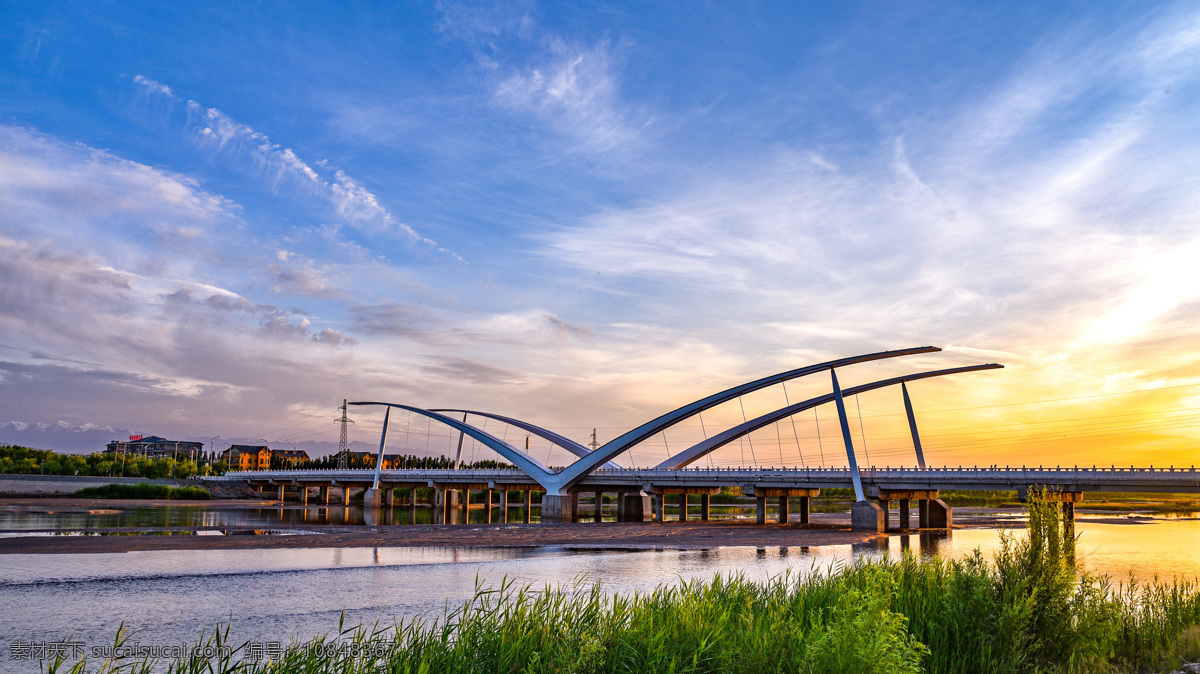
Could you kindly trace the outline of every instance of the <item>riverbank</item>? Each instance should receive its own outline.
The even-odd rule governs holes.
[[[158,528],[129,531],[94,532],[90,535],[36,535],[0,538],[0,554],[108,553],[153,550],[284,548],[408,547],[527,547],[550,546],[643,549],[700,549],[730,546],[790,546],[794,547],[861,544],[882,536],[852,531],[836,523],[759,526],[751,522],[728,520],[714,522],[513,524],[424,525],[288,527],[284,533],[253,535],[254,529],[228,535],[201,535],[197,529],[174,530]]]

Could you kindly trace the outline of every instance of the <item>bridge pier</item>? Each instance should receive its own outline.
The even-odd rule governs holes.
[[[661,523],[665,522],[665,494],[658,494],[654,497],[656,510],[655,513],[655,518],[657,522]]]
[[[331,486],[328,484],[318,485],[318,500],[320,504],[328,506],[330,502],[330,496]]]
[[[700,517],[701,521],[710,521],[710,512],[711,496],[708,494],[701,494],[700,499],[701,497],[700,508],[701,508]]]
[[[952,529],[953,523],[952,509],[941,500],[936,498],[928,500],[928,528],[949,530]]]
[[[540,513],[541,523],[547,523],[576,522],[578,511],[578,493],[558,494],[545,493],[542,498]]]
[[[801,498],[801,523],[808,523],[809,506],[811,497],[819,496],[820,488],[798,488],[775,486],[764,486],[760,484],[750,487],[745,487],[742,492],[756,497],[758,513],[757,521],[761,524],[766,523],[766,498],[779,498],[779,511],[777,521],[782,524],[788,523],[790,519],[790,498]]]
[[[952,524],[952,516],[950,508],[943,502],[938,499],[939,494],[938,490],[891,489],[872,486],[867,489],[868,496],[878,499],[884,511],[885,530],[905,531],[911,527],[911,500],[918,500],[918,528],[949,528]],[[898,501],[900,505],[899,519],[897,529],[890,529],[888,521],[890,514],[888,509],[891,501]]]
[[[851,508],[851,530],[881,533],[886,530],[887,522],[886,512],[876,503],[870,500],[862,500],[854,503]]]
[[[417,500],[417,489],[414,485],[409,488],[409,524],[416,524]]]
[[[372,486],[364,491],[364,495],[363,506],[364,510],[376,510],[381,508],[383,504],[383,497],[382,490]]]
[[[505,525],[508,521],[508,492],[507,488],[499,490],[499,522]]]
[[[489,488],[485,490],[485,499],[486,523],[490,524],[493,523],[493,491]]]
[[[766,498],[760,495],[756,495],[756,522],[761,525],[766,523]]]
[[[308,498],[308,488],[307,484],[295,483],[298,491],[298,499],[301,505],[307,506]]]
[[[619,494],[619,506],[618,519],[623,522],[638,522],[653,521],[654,515],[652,504],[652,497],[643,491],[625,492]]]
[[[471,505],[471,491],[469,486],[462,489],[462,511],[463,515],[462,520],[462,524],[469,524],[469,513]]]
[[[531,522],[532,501],[532,490],[523,490],[523,523],[528,524]]]

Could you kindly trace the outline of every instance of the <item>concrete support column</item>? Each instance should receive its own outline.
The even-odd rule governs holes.
[[[297,484],[298,494],[298,499],[301,504],[306,506],[308,501],[308,488],[307,484]]]
[[[779,496],[779,505],[778,522],[781,524],[787,524],[789,520],[789,498],[786,496]]]
[[[918,502],[918,528],[924,529],[929,527],[929,499],[920,499]]]
[[[617,495],[617,509],[616,518],[618,522],[622,522],[626,521],[626,506],[625,502],[626,493],[620,491]]]
[[[665,521],[665,494],[659,494],[654,496],[655,502],[655,511],[656,515],[655,520],[661,523]]]
[[[653,521],[654,517],[651,496],[641,491],[620,493],[619,518],[621,522],[638,522]]]
[[[471,491],[469,487],[462,489],[462,495],[463,513],[462,524],[469,524],[469,513],[471,501]]]
[[[507,489],[502,489],[499,493],[500,499],[498,516],[499,514],[499,522],[506,524],[508,521],[508,493]]]
[[[603,492],[594,492],[594,522],[602,522],[603,516]]]
[[[417,500],[417,487],[409,487],[409,524],[416,524]]]
[[[382,490],[373,487],[365,490],[363,504],[364,510],[373,510],[380,509],[383,504],[383,499]]]
[[[1075,503],[1072,501],[1062,501],[1062,508],[1063,532],[1065,541],[1069,542],[1074,538],[1075,522]],[[1073,546],[1068,549],[1074,550]]]
[[[952,509],[939,499],[931,499],[928,503],[928,523],[930,528],[950,530],[953,524]]]
[[[908,498],[900,499],[899,520],[898,526],[900,530],[908,530],[910,527],[910,502]]]
[[[868,500],[854,502],[851,509],[852,529],[856,531],[865,531],[877,533],[886,531],[887,519],[885,511],[875,502]]]
[[[811,498],[812,497],[804,496],[800,498],[800,524],[810,524]]]
[[[318,486],[318,497],[319,503],[328,506],[330,499],[330,485],[327,484]]]
[[[453,514],[452,505],[452,495],[455,493],[450,489],[440,489],[441,499],[438,522],[440,524],[453,524],[452,518]]]
[[[562,495],[546,493],[542,498],[540,513],[542,523],[573,522],[577,520],[578,497],[576,493]]]
[[[285,493],[286,485],[280,484],[278,487],[278,500],[281,502],[285,501]]]
[[[887,531],[890,524],[890,504],[889,500],[883,499],[875,499],[882,510],[884,518],[884,531]]]
[[[678,505],[679,510],[678,517],[678,521],[682,522],[686,522],[688,517],[687,510],[687,501],[688,497],[686,493],[687,492],[679,494]]]
[[[766,498],[762,496],[756,496],[756,504],[757,524],[765,524],[766,520]]]
[[[701,510],[700,517],[701,521],[710,521],[710,512],[711,496],[708,494],[701,494],[701,504],[700,502]]]
[[[531,522],[532,501],[532,494],[531,490],[523,490],[523,523],[528,524]]]
[[[486,491],[485,501],[486,521],[490,525],[493,521],[493,492],[489,487]]]

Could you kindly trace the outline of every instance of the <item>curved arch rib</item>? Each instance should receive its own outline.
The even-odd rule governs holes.
[[[544,428],[513,418],[491,413],[459,409],[433,409],[429,411],[441,413],[462,413],[490,418],[512,425],[534,434],[571,453],[577,457],[585,457],[592,453],[591,449],[566,437]],[[620,470],[621,466],[610,460],[603,467]]]
[[[406,410],[432,419],[472,437],[510,461],[521,470],[548,490],[554,483],[552,478],[555,474],[548,467],[504,441],[472,426],[433,411],[406,405],[382,402],[353,402],[348,404],[362,406],[377,405]]]
[[[557,474],[555,482],[561,490],[565,490],[605,463],[642,441],[698,413],[739,396],[785,381],[815,373],[854,364],[896,357],[941,351],[938,347],[924,346],[905,349],[879,352],[829,361],[788,371],[743,384],[712,395],[679,408],[629,431],[602,446]]]
[[[731,442],[760,428],[808,409],[833,401],[835,394],[827,393],[771,412],[729,429],[693,446],[656,466],[655,469],[676,469],[683,468],[713,451]],[[868,391],[910,381],[967,372],[1003,368],[1001,364],[984,364],[917,373],[883,380],[843,389],[843,396],[849,396]]]

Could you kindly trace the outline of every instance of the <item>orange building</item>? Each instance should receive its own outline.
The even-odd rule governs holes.
[[[255,470],[266,470],[270,469],[272,450],[264,445],[238,445],[234,444],[223,453],[223,458],[226,462],[230,470],[250,471]]]
[[[277,462],[281,462],[290,468],[306,463],[311,459],[305,450],[272,450],[272,455]]]

